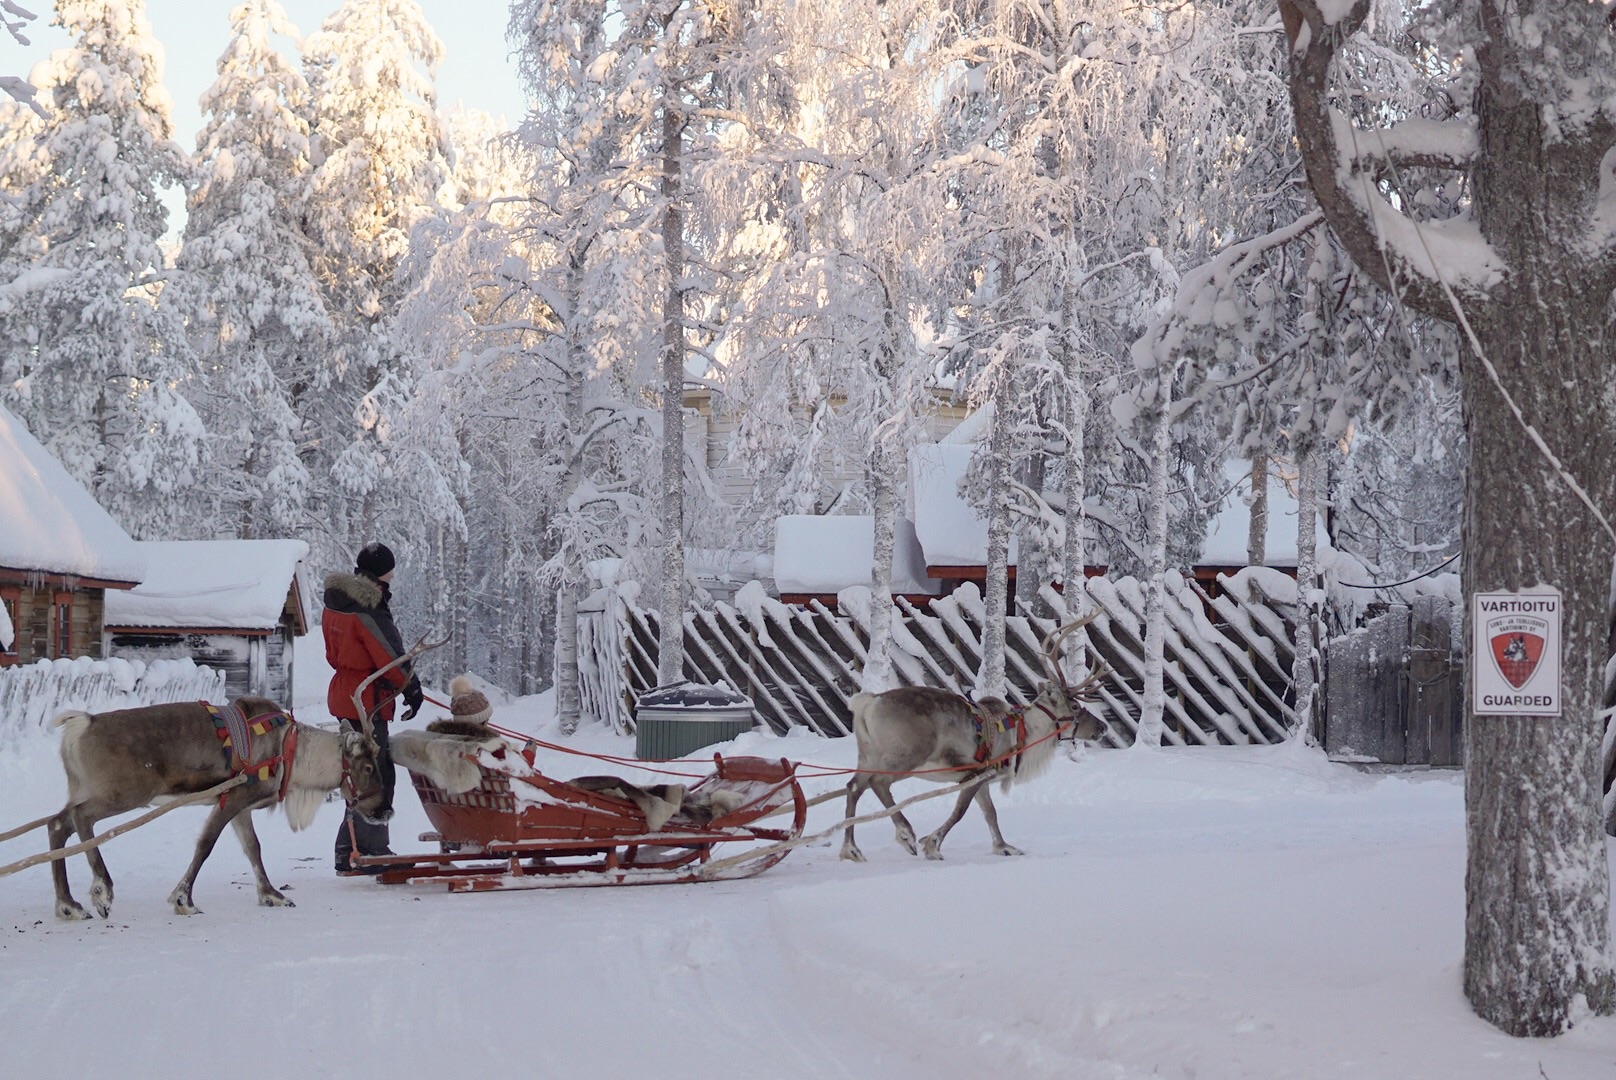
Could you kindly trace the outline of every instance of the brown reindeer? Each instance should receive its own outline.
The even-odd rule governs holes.
[[[136,808],[209,789],[241,771],[239,757],[225,749],[206,705],[187,701],[89,715],[79,710],[58,715],[52,723],[64,729],[60,750],[68,782],[68,803],[47,823],[51,851],[63,848],[71,830],[88,842],[98,821]],[[267,779],[253,772],[248,780],[225,792],[205,821],[190,865],[168,899],[178,915],[199,913],[192,900],[193,881],[226,824],[232,825],[256,875],[258,902],[264,906],[295,906],[268,881],[250,811],[284,801],[289,825],[298,831],[310,824],[326,794],[340,787],[345,799],[364,815],[386,813],[374,738],[359,732],[331,733],[290,720],[254,739],[250,754],[254,764],[269,764]],[[99,916],[109,915],[114,885],[97,847],[85,852],[94,874],[90,900]],[[66,920],[90,918],[70,892],[64,859],[52,862],[57,917]],[[267,699],[246,697],[232,703],[248,717],[281,713],[276,705]]]
[[[922,850],[928,859],[941,859],[941,843],[974,798],[990,828],[994,854],[1019,855],[1024,853],[1003,840],[988,784],[996,777],[1002,780],[1001,790],[1036,776],[1048,766],[1058,738],[1095,739],[1103,730],[1102,722],[1080,707],[1081,697],[1105,675],[1100,666],[1077,687],[1066,686],[1055,653],[1064,637],[1093,620],[1099,611],[1053,631],[1042,643],[1042,657],[1051,675],[1031,704],[1018,711],[999,698],[986,698],[976,705],[957,693],[928,687],[903,687],[876,694],[860,693],[851,698],[859,771],[847,786],[846,818],[852,819],[863,790],[872,789],[887,809],[893,808],[892,783],[910,774],[941,783],[975,780],[961,790],[948,820],[918,843],[911,825],[900,812],[893,815],[898,842],[913,855]],[[840,857],[854,861],[865,861],[849,824]]]

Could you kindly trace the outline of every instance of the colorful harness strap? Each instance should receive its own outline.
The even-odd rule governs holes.
[[[288,755],[283,753],[257,762],[253,761],[253,738],[267,735],[272,730],[286,725],[291,721],[283,712],[265,712],[249,718],[235,703],[222,708],[203,702],[213,721],[217,734],[228,757],[232,776],[242,773],[250,773],[260,780],[268,780]]]
[[[987,717],[978,712],[974,714],[973,721],[976,743],[973,759],[978,766],[986,764],[993,756],[993,745],[998,735],[1014,729],[1016,736],[1016,751],[1018,755],[1025,741],[1025,725],[1024,710],[1014,710],[1006,714]]]

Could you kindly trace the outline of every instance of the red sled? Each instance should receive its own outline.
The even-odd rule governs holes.
[[[742,842],[767,845],[800,838],[808,808],[791,761],[714,755],[714,770],[685,789],[676,812],[647,811],[642,789],[621,783],[628,792],[597,789],[610,778],[580,778],[578,783],[550,778],[535,768],[533,749],[485,742],[467,755],[480,774],[475,787],[452,795],[422,771],[408,770],[433,830],[419,839],[439,844],[437,853],[352,856],[353,873],[368,873],[387,885],[444,885],[453,892],[731,880],[754,876],[778,863],[791,849],[764,850],[756,859],[724,859],[721,865],[705,871],[718,845]],[[765,827],[762,820],[790,811],[790,827]],[[653,829],[647,813],[659,819]]]

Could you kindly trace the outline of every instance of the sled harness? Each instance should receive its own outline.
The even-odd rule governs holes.
[[[270,779],[279,766],[281,775],[276,799],[284,800],[287,793],[298,737],[298,726],[282,711],[268,711],[248,718],[243,709],[234,704],[219,707],[207,702],[201,702],[213,721],[216,733],[228,758],[231,775],[248,774],[261,781]],[[289,729],[282,740],[279,754],[256,761],[252,760],[254,737],[264,737],[273,730],[288,725]]]

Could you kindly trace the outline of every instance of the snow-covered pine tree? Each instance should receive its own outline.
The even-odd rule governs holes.
[[[207,428],[211,465],[206,491],[198,491],[190,532],[200,535],[275,536],[307,534],[309,473],[302,459],[303,421],[321,374],[316,364],[332,329],[310,263],[310,245],[300,226],[309,176],[306,84],[300,72],[273,47],[273,36],[298,37],[277,0],[249,0],[231,11],[231,38],[217,64],[217,78],[201,98],[206,120],[198,139],[196,170],[175,278],[160,299],[185,324],[200,365],[193,398]]]
[[[1461,369],[1469,452],[1465,507],[1463,580],[1468,622],[1474,594],[1552,585],[1563,596],[1562,716],[1467,716],[1465,746],[1468,837],[1465,991],[1478,1014],[1512,1035],[1545,1036],[1566,1031],[1582,1009],[1601,1016],[1616,1009],[1609,931],[1610,889],[1601,803],[1601,707],[1612,563],[1616,553],[1616,410],[1611,395],[1610,303],[1616,280],[1616,189],[1609,164],[1616,139],[1616,36],[1603,6],[1522,0],[1506,8],[1483,0],[1442,0],[1424,9],[1422,27],[1432,63],[1451,58],[1456,76],[1449,118],[1352,117],[1342,108],[1359,71],[1337,61],[1372,14],[1371,0],[1343,4],[1280,0],[1292,56],[1290,82],[1299,141],[1311,185],[1335,232],[1362,271],[1415,310],[1458,323],[1467,348]],[[1443,204],[1427,169],[1466,180],[1464,200]]]
[[[437,110],[433,76],[443,48],[415,0],[348,0],[304,41],[304,69],[310,90],[311,176],[304,228],[314,245],[314,266],[334,328],[334,339],[304,419],[317,451],[310,465],[313,493],[327,509],[330,531],[317,537],[318,559],[335,565],[389,517],[406,513],[397,500],[418,478],[391,469],[387,449],[391,420],[410,398],[413,377],[384,327],[409,285],[396,272],[408,252],[412,230],[439,213],[440,192],[449,175],[447,134]]]
[[[184,181],[185,157],[171,139],[170,102],[161,80],[161,49],[152,37],[142,0],[61,0],[54,20],[73,40],[37,68],[34,76],[49,107],[31,146],[13,142],[7,164],[19,161],[25,173],[5,181],[14,200],[4,241],[6,264],[29,273],[28,288],[14,291],[0,318],[0,393],[79,480],[86,483],[130,531],[140,536],[165,536],[196,473],[203,428],[185,396],[192,367],[183,332],[152,300],[165,275],[159,241],[168,226],[158,187]]]

